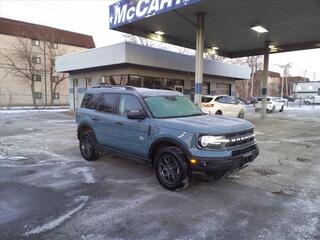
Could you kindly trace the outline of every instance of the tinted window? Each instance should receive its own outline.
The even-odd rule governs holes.
[[[83,99],[81,106],[83,108],[95,109],[97,102],[99,98],[100,94],[86,93]]]
[[[236,104],[237,101],[233,98],[231,97],[226,97],[229,99],[229,103],[234,104]]]
[[[113,94],[109,93],[111,94],[103,94],[100,99],[97,106],[97,110],[100,111],[104,112],[108,112],[110,113],[114,111],[114,107],[116,102],[117,96],[117,94]]]
[[[202,97],[202,103],[207,103],[211,102],[213,98],[211,97]]]
[[[119,106],[119,113],[122,115],[126,115],[129,111],[136,110],[143,112],[143,110],[141,105],[139,101],[135,96],[129,95],[121,95]]]
[[[214,100],[217,102],[222,103],[226,103],[227,101],[227,99],[223,96],[219,97],[218,97]]]

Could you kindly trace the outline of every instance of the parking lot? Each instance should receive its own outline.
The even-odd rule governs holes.
[[[111,155],[105,156],[94,162],[86,162],[79,154],[74,116],[66,111],[38,111],[4,112],[0,114],[0,239],[85,239],[89,240],[114,239],[320,239],[320,107],[304,106],[300,109],[297,103],[291,104],[283,113],[268,114],[266,120],[262,122],[252,106],[247,108],[247,119],[256,126],[257,138],[261,153],[259,157],[246,169],[219,181],[207,182],[197,178],[193,180],[187,189],[177,192],[167,191],[159,185],[151,168],[141,163]]]

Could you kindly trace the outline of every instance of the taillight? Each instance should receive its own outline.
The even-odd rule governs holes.
[[[208,103],[202,103],[203,107],[214,107],[214,104]]]

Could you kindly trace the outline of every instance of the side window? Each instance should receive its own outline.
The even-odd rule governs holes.
[[[126,94],[122,95],[121,96],[119,104],[119,112],[121,115],[125,115],[130,111],[135,110],[144,112],[143,111],[143,109],[140,103],[136,97],[132,95],[124,95]]]
[[[82,101],[81,106],[83,108],[95,109],[97,102],[99,98],[100,94],[88,93],[86,93]]]
[[[223,97],[218,97],[214,100],[219,103],[223,103]]]
[[[231,97],[225,97],[227,102],[227,103],[231,104],[235,104],[237,102]]]
[[[114,112],[114,109],[117,97],[117,94],[111,93],[104,93],[99,100],[98,104],[97,105],[97,110],[103,112],[111,113]]]

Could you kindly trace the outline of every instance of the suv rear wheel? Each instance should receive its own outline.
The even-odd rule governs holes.
[[[97,159],[98,158],[98,154],[95,148],[96,142],[94,135],[91,130],[89,130],[80,134],[79,141],[79,145],[81,154],[84,159],[88,161],[92,161]]]
[[[186,187],[188,185],[189,177],[189,170],[184,156],[179,148],[171,146],[172,147],[164,147],[159,150],[156,156],[154,164],[155,168],[155,173],[160,184],[167,189],[173,191],[177,190],[177,189]]]

